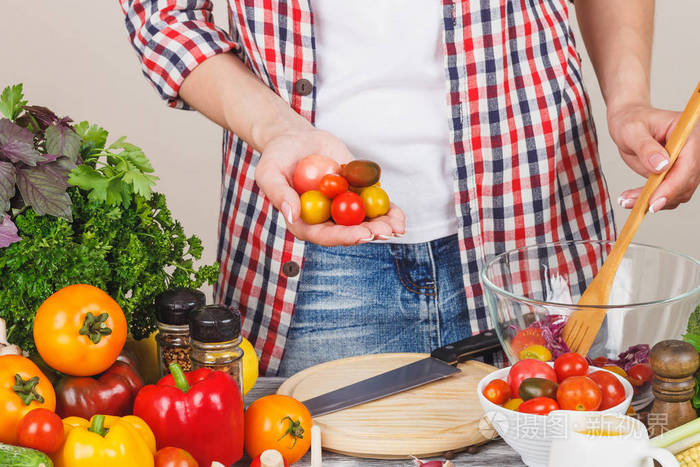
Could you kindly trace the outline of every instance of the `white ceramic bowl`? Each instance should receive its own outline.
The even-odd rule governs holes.
[[[528,414],[506,409],[487,400],[483,395],[483,391],[486,385],[493,380],[498,379],[506,380],[511,367],[507,367],[495,371],[480,380],[477,388],[478,397],[485,414],[485,418],[510,447],[520,454],[523,462],[530,467],[547,467],[550,447],[553,439],[566,436],[568,422],[567,418],[572,411],[560,410],[554,411],[547,415]],[[624,387],[626,397],[622,403],[598,413],[626,414],[633,396],[633,387],[626,379],[614,373],[609,372],[617,377]],[[594,367],[589,367],[589,373],[596,371],[609,371]],[[553,367],[552,362],[547,363]]]

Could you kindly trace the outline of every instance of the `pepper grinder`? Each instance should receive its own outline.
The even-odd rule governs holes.
[[[649,434],[653,437],[697,418],[696,412],[690,401],[694,394],[695,379],[694,374],[698,368],[700,362],[698,353],[692,345],[686,342],[678,340],[665,340],[654,345],[650,353],[650,366],[654,374],[652,382],[652,389],[655,399],[648,417]]]

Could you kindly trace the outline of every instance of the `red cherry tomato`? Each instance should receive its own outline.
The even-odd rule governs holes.
[[[510,397],[511,391],[510,387],[506,381],[499,379],[497,379],[492,381],[487,384],[483,391],[483,395],[491,402],[498,405],[504,404]]]
[[[555,371],[548,364],[536,359],[527,359],[516,362],[512,367],[508,374],[507,380],[511,388],[511,397],[519,397],[519,388],[522,381],[528,378],[544,378],[557,383],[557,379]]]
[[[516,356],[519,356],[522,350],[533,345],[539,345],[546,346],[546,341],[542,335],[542,331],[537,328],[528,327],[519,331],[511,341],[511,349]]]
[[[615,406],[623,402],[625,398],[625,392],[624,387],[615,375],[605,371],[597,371],[587,376],[598,384],[602,394],[602,399],[598,410],[605,410]]]
[[[592,360],[592,366],[601,368],[610,362],[608,358],[603,356],[599,356]]]
[[[338,174],[331,173],[323,176],[320,180],[318,189],[326,198],[331,199],[335,198],[338,195],[348,191],[349,187],[347,180]]]
[[[546,397],[537,397],[521,403],[518,408],[518,412],[542,415],[546,415],[555,410],[559,410],[559,404],[553,399]]]
[[[602,392],[597,383],[587,376],[572,376],[560,383],[556,396],[561,408],[565,410],[592,411],[598,410],[602,401]]]
[[[63,424],[59,416],[47,409],[41,408],[37,408],[27,413],[21,420],[17,427],[17,434],[18,444],[23,447],[32,448],[43,452],[49,454],[56,452],[62,444],[64,440],[64,431]]]
[[[337,173],[341,166],[334,160],[324,156],[318,155],[309,155],[300,160],[297,165],[293,177],[293,184],[296,191],[300,194],[312,190],[318,190],[320,181],[323,176],[330,173]]]
[[[571,376],[586,376],[588,372],[588,363],[584,357],[577,353],[571,352],[560,355],[554,362],[554,369],[560,382]]]
[[[631,383],[635,385],[641,385],[651,381],[653,377],[653,373],[650,368],[649,364],[642,363],[632,366],[627,372]]]
[[[345,192],[335,197],[331,206],[331,215],[336,224],[349,226],[361,224],[365,217],[365,211],[362,198],[357,194],[350,192]]]
[[[157,451],[155,458],[155,467],[199,467],[197,462],[190,453],[183,449],[174,447],[164,447]]]

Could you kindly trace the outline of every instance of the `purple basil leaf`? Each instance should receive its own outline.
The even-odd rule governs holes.
[[[24,106],[24,110],[30,115],[31,115],[39,126],[42,131],[47,129],[50,125],[59,120],[54,112],[47,108],[42,106]]]
[[[57,183],[64,187],[64,189],[69,188],[68,178],[71,170],[77,166],[65,156],[61,156],[52,162],[42,163],[39,164],[43,171],[52,176],[56,179]]]
[[[12,162],[22,162],[33,167],[38,162],[44,160],[43,156],[36,151],[33,144],[33,136],[30,131],[17,125],[6,119],[0,119],[0,155],[4,156]]]
[[[21,238],[17,234],[17,228],[11,219],[9,215],[5,214],[0,220],[0,248],[3,248],[21,240]]]
[[[20,169],[17,174],[17,185],[24,201],[33,208],[40,215],[49,214],[57,217],[61,217],[71,220],[71,200],[66,191],[67,183],[60,173],[58,173],[50,167],[57,162],[49,164],[35,167],[29,167]]]
[[[52,162],[63,156],[59,154],[45,154],[42,156],[46,159],[38,164],[41,165]]]
[[[46,138],[46,149],[48,153],[63,155],[67,157],[73,162],[77,162],[81,141],[80,136],[62,119],[48,127],[45,132]]]
[[[10,207],[10,199],[14,196],[15,192],[16,170],[14,165],[9,162],[0,161],[0,213],[6,212]]]

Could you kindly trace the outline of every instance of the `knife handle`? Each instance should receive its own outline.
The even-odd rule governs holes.
[[[489,330],[478,334],[474,335],[454,343],[448,344],[431,352],[431,357],[436,358],[452,365],[456,364],[471,358],[501,349],[501,344],[494,330]]]

